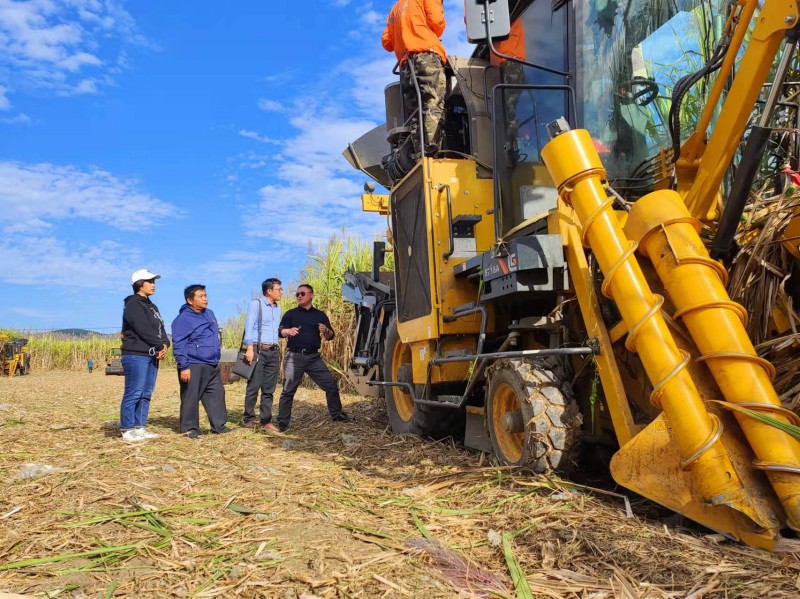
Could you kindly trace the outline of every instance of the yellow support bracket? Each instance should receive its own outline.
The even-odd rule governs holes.
[[[389,199],[389,195],[376,194],[370,193],[366,193],[361,195],[362,207],[363,212],[376,212],[382,215],[388,215]]]

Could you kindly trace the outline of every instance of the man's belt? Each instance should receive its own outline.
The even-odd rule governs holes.
[[[289,352],[305,354],[314,354],[318,353],[319,349],[296,349],[288,348]]]
[[[275,351],[279,349],[279,345],[277,344],[261,344],[260,347],[262,350]]]

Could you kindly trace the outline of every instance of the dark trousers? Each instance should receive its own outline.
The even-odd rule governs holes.
[[[326,394],[327,407],[331,416],[336,417],[342,414],[342,406],[338,388],[333,377],[319,353],[307,354],[287,351],[284,363],[284,383],[279,403],[278,425],[281,430],[287,428],[290,421],[293,401],[295,393],[302,380],[303,375],[307,373],[314,383],[318,385]]]
[[[180,382],[180,397],[181,401],[180,414],[180,432],[199,431],[199,404],[202,403],[208,417],[212,432],[219,432],[225,427],[227,420],[227,410],[225,402],[225,392],[222,384],[219,367],[205,364],[191,364],[189,368],[190,372],[190,379],[189,383]]]
[[[260,410],[260,423],[264,425],[270,422],[272,418],[273,395],[277,384],[280,362],[280,352],[276,350],[269,350],[261,349],[259,353],[259,359],[254,369],[253,374],[246,388],[243,422],[247,423],[255,419],[255,406],[259,391],[261,389]]]

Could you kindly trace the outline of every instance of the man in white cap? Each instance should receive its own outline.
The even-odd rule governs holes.
[[[146,430],[150,399],[155,386],[159,363],[166,355],[170,342],[167,336],[162,318],[157,307],[149,298],[155,291],[155,280],[161,276],[146,269],[139,269],[131,275],[133,294],[125,298],[122,328],[122,364],[125,375],[125,387],[121,403],[120,416],[120,427],[124,441],[135,442],[158,437],[156,433],[151,433]]]

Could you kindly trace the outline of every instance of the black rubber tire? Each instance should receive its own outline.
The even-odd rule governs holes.
[[[389,423],[394,434],[410,434],[425,438],[440,439],[451,437],[458,439],[463,439],[465,418],[464,411],[448,408],[441,408],[414,403],[412,408],[409,403],[404,406],[396,404],[396,399],[402,391],[396,387],[386,387],[385,392],[385,398]],[[396,318],[393,317],[387,328],[384,353],[381,371],[386,382],[397,382],[397,373],[392,371],[392,363],[395,350],[398,344],[402,344],[398,331]],[[422,385],[416,385],[416,391],[419,395],[422,391]]]
[[[582,420],[582,416],[568,384],[563,369],[556,359],[510,359],[497,361],[487,371],[488,386],[487,403],[487,425],[491,442],[496,456],[505,465],[530,469],[537,473],[567,473],[574,467],[577,459]],[[499,428],[511,392],[521,412],[524,424],[524,433],[515,437],[521,444],[516,446],[514,435]]]

